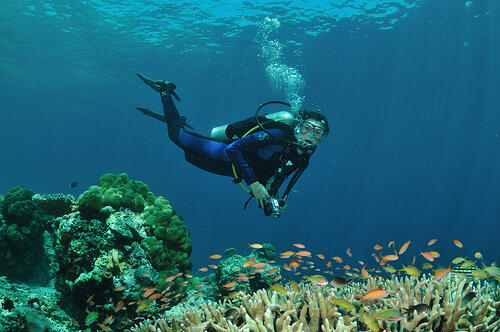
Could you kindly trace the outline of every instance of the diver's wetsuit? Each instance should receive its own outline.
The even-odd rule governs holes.
[[[232,164],[234,164],[238,174],[248,185],[257,181],[263,184],[271,195],[276,195],[280,186],[290,174],[299,169],[302,171],[307,167],[310,155],[306,153],[299,155],[296,147],[291,147],[286,143],[261,131],[255,133],[233,141],[223,141],[203,136],[182,128],[185,123],[185,118],[180,116],[170,94],[162,95],[162,102],[170,139],[184,150],[186,160],[198,167],[212,173],[229,176],[233,176]],[[272,135],[295,141],[293,132],[282,129],[267,129]]]

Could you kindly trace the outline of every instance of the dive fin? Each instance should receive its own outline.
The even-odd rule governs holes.
[[[170,94],[175,97],[177,101],[181,101],[180,97],[175,93],[176,86],[174,83],[163,80],[155,80],[157,81],[152,80],[141,74],[137,73],[136,74],[142,81],[148,85],[154,90],[157,92]]]
[[[136,109],[146,115],[154,118],[165,123],[166,123],[166,119],[165,116],[162,115],[154,112],[148,109],[140,107],[136,107]],[[194,127],[186,123],[186,119],[185,117],[181,117],[181,127],[187,127],[188,129],[192,130],[196,129]]]

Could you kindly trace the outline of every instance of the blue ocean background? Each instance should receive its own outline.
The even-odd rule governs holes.
[[[38,193],[69,193],[78,196],[107,172],[127,173],[131,179],[144,181],[155,194],[165,196],[184,219],[191,234],[193,269],[208,265],[208,255],[233,247],[241,254],[249,253],[248,243],[272,243],[279,252],[292,249],[291,243],[304,243],[311,252],[342,256],[350,246],[354,257],[375,263],[371,258],[372,246],[395,240],[398,246],[409,239],[413,242],[403,263],[427,247],[426,242],[435,237],[440,240],[432,247],[441,252],[441,264],[447,265],[451,258],[481,252],[487,262],[499,261],[500,197],[500,2],[495,0],[437,0],[251,1],[37,1],[13,0],[0,4],[0,69],[1,131],[0,193],[5,193],[13,186],[27,187]],[[206,173],[185,162],[183,152],[168,139],[166,126],[135,111],[137,105],[161,112],[160,97],[137,78],[135,72],[175,82],[181,99],[178,108],[200,134],[208,135],[212,127],[250,117],[261,102],[288,99],[286,86],[304,97],[304,106],[321,109],[328,117],[332,131],[311,159],[311,164],[290,195],[285,213],[277,220],[264,217],[253,201],[246,210],[241,209],[248,194],[228,178]],[[276,61],[300,75],[283,85],[266,71],[270,60],[257,33],[266,20],[277,20],[281,25],[267,36],[268,45],[283,47]],[[464,243],[462,250],[453,245],[453,238]]]

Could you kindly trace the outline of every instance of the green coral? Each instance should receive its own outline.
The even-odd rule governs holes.
[[[3,200],[1,204],[1,211],[6,221],[11,224],[16,223],[24,225],[28,225],[32,219],[36,208],[32,200],[34,193],[32,190],[18,187],[14,187],[8,191]]]
[[[92,186],[78,198],[79,211],[84,218],[102,218],[107,215],[101,212],[102,208],[106,206],[110,206],[117,210],[121,208],[127,208],[134,212],[139,213],[143,211],[147,204],[152,204],[156,198],[150,191],[149,187],[141,181],[134,181],[129,179],[127,174],[123,173],[118,175],[108,173],[101,176],[97,186]]]

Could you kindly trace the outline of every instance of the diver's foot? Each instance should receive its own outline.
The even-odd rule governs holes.
[[[139,78],[145,83],[151,87],[151,88],[157,92],[158,92],[163,96],[171,95],[175,97],[178,101],[182,101],[179,97],[175,92],[176,86],[174,83],[166,81],[167,80],[152,80],[139,73],[136,73]]]

